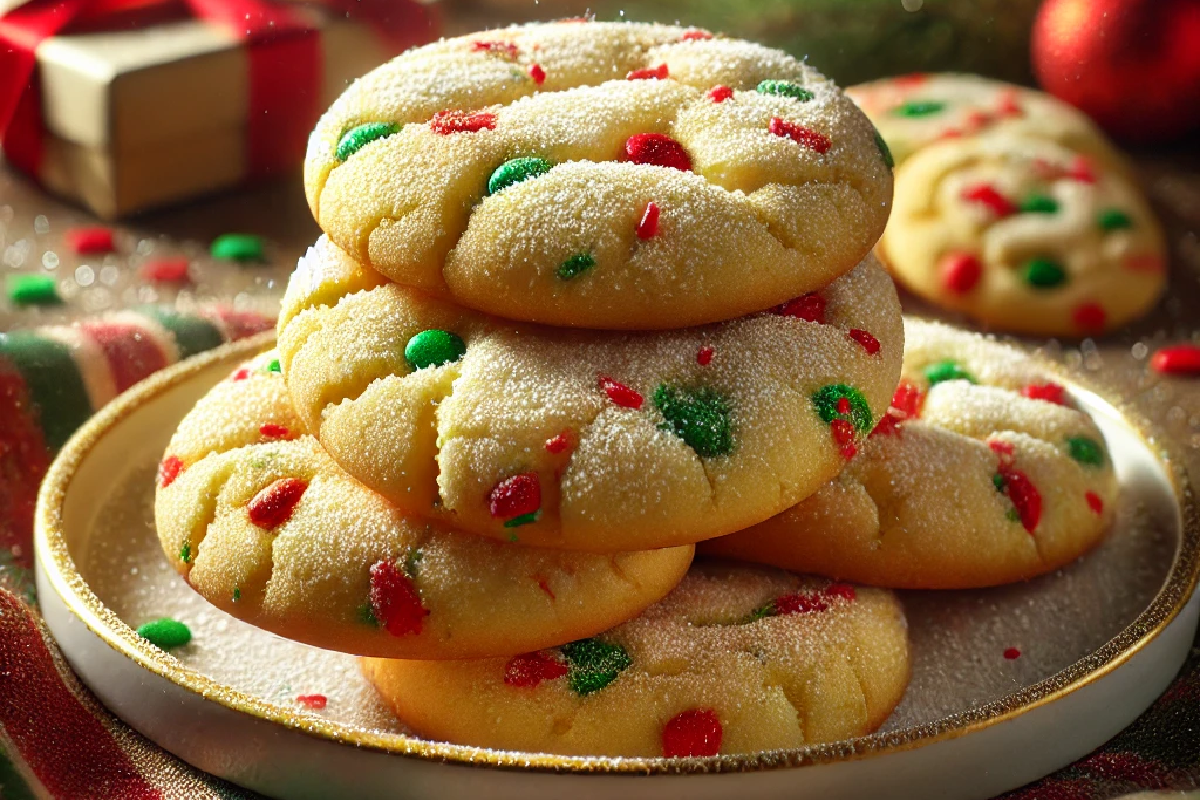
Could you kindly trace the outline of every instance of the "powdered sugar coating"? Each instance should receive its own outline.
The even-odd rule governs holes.
[[[368,271],[323,239],[301,262],[284,299],[279,342],[286,380],[298,412],[334,459],[358,479],[411,513],[442,519],[471,532],[544,546],[605,552],[693,542],[755,524],[801,500],[841,470],[845,459],[813,397],[823,388],[846,386],[864,397],[861,411],[874,420],[884,411],[897,381],[904,343],[899,306],[892,283],[872,257],[823,290],[826,325],[767,312],[706,327],[638,334],[589,333],[507,324],[362,275]],[[539,475],[542,500],[539,517],[517,527],[489,512],[488,496],[501,481],[523,472]],[[428,328],[453,332],[467,343],[462,360],[414,372],[402,356],[406,341]],[[869,330],[882,346],[870,354],[848,332],[854,329]],[[566,431],[574,446],[551,453],[545,443]],[[690,437],[689,421],[711,427],[714,436]],[[696,353],[710,346],[713,357],[699,364]]]
[[[881,234],[891,201],[891,172],[877,147],[872,123],[833,84],[788,54],[739,40],[686,37],[687,29],[671,26],[593,22],[530,25],[474,34],[412,50],[357,81],[325,114],[310,139],[305,185],[316,220],[338,246],[392,279],[478,310],[516,320],[604,329],[664,329],[727,320],[820,288],[858,263]],[[639,133],[671,136],[690,158],[690,171],[627,161],[626,141]],[[513,159],[541,158],[550,171],[492,192],[488,177]],[[654,238],[639,238],[636,227],[649,201],[660,207],[663,219]],[[772,132],[774,120],[800,126],[829,143],[825,148]],[[763,80],[790,81],[807,90],[806,99],[755,91]],[[356,126],[391,126],[356,149],[337,146]],[[567,280],[559,275],[559,266],[583,253],[595,259],[594,267]],[[447,128],[434,116],[447,111],[485,113],[472,124]],[[716,84],[733,91],[719,104],[705,94]],[[655,78],[626,79],[649,67]]]
[[[805,501],[761,525],[703,544],[703,551],[881,586],[920,589],[975,588],[1023,580],[1055,570],[1073,560],[1099,542],[1114,516],[1118,485],[1099,430],[1088,415],[1073,407],[1028,396],[1053,396],[1051,379],[1032,360],[986,339],[940,326],[910,321],[906,327],[905,381],[923,395],[916,417],[881,427],[842,474]],[[1002,485],[1014,471],[1025,476],[1040,498],[1040,518],[1030,530],[1021,516],[1021,497]],[[951,362],[972,379],[947,380],[931,386],[927,371]]]
[[[424,737],[483,747],[564,754],[663,756],[663,730],[673,718],[694,711],[716,719],[722,732],[719,753],[748,753],[854,737],[878,728],[902,696],[910,674],[905,619],[898,600],[887,590],[831,587],[828,581],[797,576],[768,568],[699,561],[671,594],[639,617],[596,638],[625,652],[609,683],[582,696],[572,689],[572,671],[552,670],[544,680],[505,684],[507,660],[497,659],[437,663],[362,659],[363,670],[403,721]],[[796,597],[815,598],[800,611],[795,603],[779,603],[782,613],[755,618],[771,602]],[[574,665],[560,650],[538,654],[554,663]]]
[[[974,75],[943,73],[903,75],[849,87],[845,91],[871,119],[887,142],[898,166],[924,147],[935,142],[981,135],[1016,135],[1053,141],[1113,164],[1123,160],[1097,126],[1082,112],[1047,93]]]
[[[1146,312],[1155,303],[1166,284],[1165,241],[1154,215],[1136,187],[1121,173],[1102,163],[1049,141],[998,134],[987,138],[945,141],[927,148],[898,168],[895,209],[877,251],[904,286],[936,304],[963,312],[998,329],[1045,335],[1090,335],[1117,328]],[[950,259],[972,258],[978,266],[976,281],[949,281]]]
[[[408,517],[341,471],[308,434],[292,409],[281,376],[267,368],[277,355],[267,352],[212,389],[183,420],[165,452],[184,466],[170,483],[156,492],[155,515],[159,539],[170,563],[205,598],[229,614],[284,636],[330,649],[395,658],[458,658],[508,654],[562,643],[600,631],[633,616],[668,592],[681,578],[691,560],[692,547],[596,555],[523,547],[495,542]],[[252,509],[266,488],[281,485],[302,488],[298,501],[281,492],[292,506],[283,522],[279,514],[255,516]],[[388,619],[389,614],[407,613],[406,618]]]

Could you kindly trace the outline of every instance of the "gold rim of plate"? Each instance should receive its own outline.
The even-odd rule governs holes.
[[[221,361],[246,358],[273,345],[274,333],[268,333],[217,348],[161,371],[104,407],[70,439],[52,463],[39,493],[35,522],[35,546],[54,590],[95,635],[136,664],[211,701],[247,715],[330,740],[401,755],[466,765],[541,771],[652,774],[671,773],[740,772],[786,768],[864,758],[911,749],[959,737],[999,723],[1056,700],[1116,670],[1169,625],[1182,610],[1200,578],[1200,517],[1180,461],[1149,421],[1103,388],[1045,358],[1027,352],[1066,385],[1091,391],[1118,411],[1164,468],[1181,511],[1182,536],[1166,581],[1146,610],[1105,645],[1052,676],[981,707],[899,731],[878,733],[843,741],[761,753],[684,759],[568,756],[495,750],[429,741],[403,735],[367,732],[336,722],[305,716],[226,686],[186,666],[142,638],[96,597],[79,573],[68,551],[61,524],[62,503],[78,466],[109,429],[149,401]]]

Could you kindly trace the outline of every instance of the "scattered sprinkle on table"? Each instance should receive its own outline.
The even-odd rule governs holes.
[[[248,234],[224,234],[214,240],[211,247],[211,254],[214,258],[242,262],[260,262],[264,260],[264,251],[261,237]]]
[[[185,257],[156,258],[144,262],[140,269],[140,274],[142,278],[152,283],[161,284],[181,284],[190,282],[189,271],[189,260]]]
[[[1151,368],[1158,373],[1170,375],[1193,376],[1200,376],[1200,346],[1185,344],[1162,348],[1155,352],[1151,359]]]
[[[1003,657],[1007,660],[1015,660],[1021,656],[1021,651],[1015,647],[1009,647],[1003,651]]]
[[[77,254],[84,255],[104,254],[114,252],[115,248],[112,231],[104,227],[83,227],[69,230],[66,234],[66,241],[71,250]]]
[[[56,282],[53,276],[40,274],[23,274],[10,276],[8,280],[8,295],[11,302],[17,305],[54,305],[61,304],[62,300],[58,293]]]
[[[162,650],[168,650],[186,645],[191,641],[192,635],[187,625],[177,620],[168,617],[164,617],[143,624],[136,629],[137,634]]]

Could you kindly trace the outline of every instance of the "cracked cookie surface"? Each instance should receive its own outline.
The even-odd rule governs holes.
[[[205,599],[232,615],[283,636],[328,649],[393,658],[460,658],[502,655],[569,642],[627,620],[666,594],[684,576],[692,555],[692,547],[598,555],[522,547],[478,537],[407,516],[341,471],[323,451],[293,410],[272,352],[250,361],[212,389],[181,422],[160,465],[155,510],[159,538],[169,562]]]
[[[805,501],[762,524],[703,544],[701,551],[880,586],[917,589],[977,588],[1023,580],[1058,569],[1096,545],[1110,526],[1118,495],[1117,480],[1101,433],[1093,421],[1034,360],[981,337],[932,324],[909,321],[903,380],[888,415],[841,475]]]
[[[309,142],[305,174],[307,197],[318,223],[335,244],[397,282],[477,310],[520,321],[599,329],[668,329],[732,319],[822,287],[858,264],[883,231],[892,198],[891,160],[869,120],[836,86],[800,61],[777,50],[679,27],[628,23],[560,22],[499,29],[442,41],[406,53],[355,82],[321,119]]]
[[[760,522],[809,495],[842,469],[845,459],[886,409],[899,376],[904,331],[894,287],[873,256],[819,292],[805,295],[769,311],[714,325],[672,331],[633,333],[579,332],[510,323],[436,300],[387,281],[322,239],[302,260],[287,289],[280,318],[281,366],[298,414],[334,459],[356,478],[409,512],[447,521],[464,530],[533,545],[604,552],[691,543]]]
[[[578,755],[675,757],[758,752],[843,739],[865,734],[880,726],[903,695],[909,676],[909,654],[903,610],[891,592],[802,577],[770,568],[697,561],[674,592],[635,619],[590,640],[510,658],[433,663],[362,658],[363,671],[404,723],[426,738],[500,749]]]

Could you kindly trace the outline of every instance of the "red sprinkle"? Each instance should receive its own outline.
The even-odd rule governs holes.
[[[692,164],[689,156],[681,144],[671,137],[657,133],[640,133],[629,137],[625,144],[625,152],[628,160],[636,164],[672,168],[684,171],[691,171]]]
[[[152,259],[143,263],[139,271],[142,278],[153,283],[166,284],[180,284],[190,282],[189,271],[189,260],[184,257]]]
[[[546,73],[543,67],[536,63],[530,65],[528,72],[530,76],[536,85],[540,86],[544,84],[546,77]]]
[[[321,710],[325,708],[327,704],[327,697],[321,694],[304,694],[296,696],[296,701],[302,705],[315,710]]]
[[[1006,441],[995,439],[989,439],[987,443],[990,449],[1000,457],[1002,465],[1009,462],[1014,454],[1014,447],[1012,443]]]
[[[1067,405],[1065,390],[1063,386],[1053,383],[1032,384],[1022,387],[1019,392],[1022,396],[1030,399],[1041,400],[1063,406]]]
[[[175,481],[178,476],[184,471],[185,467],[184,462],[178,457],[174,455],[168,455],[160,462],[157,472],[157,480],[160,487],[165,488]]]
[[[1104,504],[1102,498],[1094,492],[1089,491],[1084,495],[1090,509],[1097,514],[1102,514],[1104,510]]]
[[[973,131],[978,131],[986,127],[992,122],[992,118],[990,114],[981,110],[973,110],[967,114],[964,124],[967,129]]]
[[[723,728],[715,711],[708,709],[690,709],[677,715],[667,722],[662,731],[663,756],[668,758],[709,756],[716,755],[720,750],[723,737]]]
[[[289,435],[289,431],[287,427],[276,424],[267,423],[260,426],[259,431],[262,436],[271,439],[286,439]]]
[[[563,453],[573,446],[573,439],[572,432],[568,429],[547,440],[545,444],[545,448],[548,453],[555,454]]]
[[[916,72],[894,77],[892,80],[893,85],[899,88],[909,88],[918,86],[924,84],[928,79],[928,74],[921,72]]]
[[[1160,273],[1165,270],[1165,265],[1161,257],[1147,252],[1146,254],[1138,254],[1126,257],[1123,262],[1123,266],[1127,269],[1134,272],[1142,272],[1154,274]]]
[[[961,195],[963,201],[979,203],[987,207],[998,217],[1006,217],[1016,212],[1017,206],[1005,197],[991,184],[974,184],[963,189]]]
[[[775,308],[773,312],[779,315],[794,317],[807,321],[822,324],[826,322],[825,314],[826,302],[822,296],[814,292],[793,299]]]
[[[837,404],[837,410],[839,414],[850,414],[852,409],[849,399],[846,397],[839,397]]]
[[[894,393],[890,406],[903,414],[905,419],[917,419],[920,415],[924,400],[924,396],[919,387],[910,381],[903,378]]]
[[[775,601],[776,616],[781,616],[800,613],[822,612],[828,610],[829,605],[818,593],[797,593],[778,597]]]
[[[112,231],[103,227],[86,227],[69,230],[66,234],[66,239],[68,244],[75,253],[85,255],[110,253],[115,250]]]
[[[865,330],[857,329],[853,329],[849,331],[849,337],[861,345],[868,355],[874,355],[879,352],[881,346],[878,340],[872,334]]]
[[[456,110],[444,110],[434,114],[430,121],[431,130],[435,133],[443,135],[458,133],[472,133],[495,128],[497,121],[496,115],[489,112],[467,112]]]
[[[640,409],[644,401],[642,395],[635,390],[607,376],[599,376],[599,386],[613,403],[619,407],[635,409]]]
[[[854,601],[856,598],[856,590],[851,584],[843,582],[834,582],[825,588],[824,594],[829,597],[837,597],[849,601]]]
[[[473,51],[478,51],[495,53],[512,60],[516,60],[519,56],[519,48],[517,44],[495,41],[474,41],[472,44]]]
[[[659,206],[653,201],[649,201],[646,206],[642,216],[636,227],[636,234],[639,238],[644,240],[652,238],[658,233],[658,225],[660,213]]]
[[[655,67],[640,69],[632,71],[627,74],[627,79],[631,80],[650,79],[667,79],[669,76],[668,65],[664,63]]]
[[[975,255],[967,253],[950,253],[943,258],[940,265],[940,272],[943,286],[952,293],[958,295],[963,295],[968,293],[976,287],[982,275],[982,265]]]
[[[1000,93],[997,99],[996,115],[1010,117],[1024,115],[1024,110],[1017,98],[1017,93],[1012,90],[1007,90]]]
[[[878,435],[889,436],[899,436],[902,430],[901,423],[905,418],[894,409],[889,409],[879,420],[870,434],[871,438]]]
[[[1029,478],[1022,472],[1006,467],[1002,465],[1000,471],[1005,483],[1005,493],[1016,508],[1023,526],[1032,535],[1040,521],[1042,511],[1042,496]]]
[[[831,148],[832,142],[830,138],[805,126],[776,117],[771,119],[768,130],[771,134],[792,140],[803,146],[823,155]]]
[[[699,29],[686,31],[681,37],[681,41],[693,41],[708,40],[713,38],[713,34],[705,30]]]
[[[238,368],[231,376],[230,380],[235,382],[245,380],[249,378],[251,374],[251,370],[244,368]]]
[[[1084,303],[1076,307],[1073,313],[1073,320],[1077,328],[1087,333],[1098,333],[1104,330],[1106,319],[1106,314],[1102,306],[1096,303]]]
[[[1021,652],[1018,648],[1010,647],[1003,651],[1003,657],[1007,660],[1015,660],[1021,656]]]
[[[712,361],[714,354],[714,348],[708,345],[704,345],[697,351],[696,360],[700,366],[708,366]]]
[[[541,505],[540,481],[537,473],[530,472],[514,475],[501,481],[494,486],[489,494],[489,511],[494,518],[511,518],[537,512]]]
[[[1082,155],[1076,155],[1073,159],[1068,169],[1065,174],[1065,177],[1078,181],[1086,183],[1096,183],[1095,173],[1091,162],[1088,158]]]
[[[288,520],[308,486],[307,482],[296,478],[284,478],[275,481],[257,493],[247,506],[248,515],[252,524],[263,529],[274,529]]]
[[[1151,358],[1151,368],[1158,372],[1163,374],[1193,376],[1200,375],[1200,346],[1185,344],[1158,349]]]
[[[395,563],[388,561],[378,561],[370,567],[369,602],[374,615],[392,636],[401,636],[421,633],[424,617],[430,613],[423,605],[419,594],[411,579],[398,569]]]
[[[550,587],[546,578],[542,576],[538,576],[537,582],[540,589],[552,600],[556,600],[556,595]]]
[[[833,420],[830,424],[833,437],[837,444],[843,445],[854,441],[854,429],[852,423],[846,420],[838,418]]]
[[[504,683],[509,686],[526,688],[536,686],[544,680],[552,680],[565,676],[569,670],[568,666],[549,655],[538,652],[515,655],[506,663],[504,675]]]
[[[957,139],[962,137],[962,131],[955,128],[947,128],[941,132],[938,137],[940,139]]]
[[[717,85],[712,88],[706,93],[706,97],[713,102],[720,104],[733,97],[733,89],[724,85]]]

